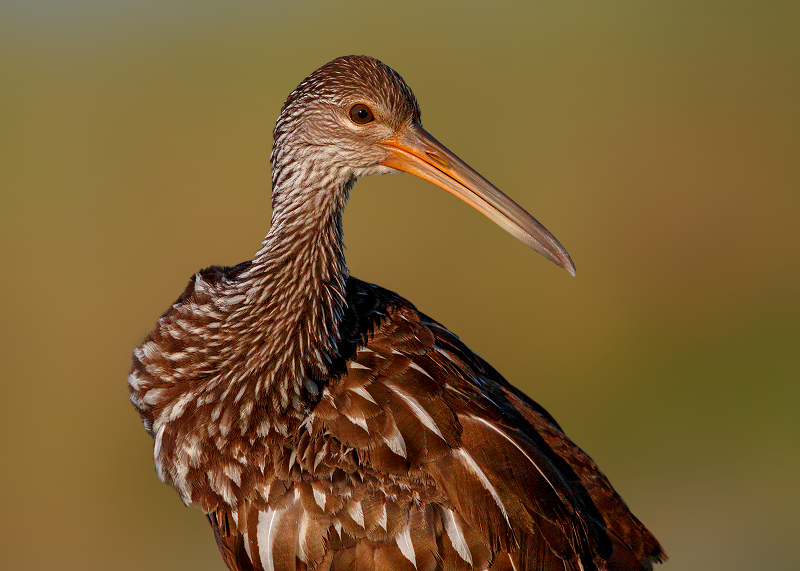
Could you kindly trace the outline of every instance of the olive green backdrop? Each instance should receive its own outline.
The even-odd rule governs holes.
[[[787,569],[797,564],[800,364],[800,40],[798,3],[724,1],[598,2],[279,2],[2,0],[0,4],[0,167],[2,255],[2,497],[0,568],[12,570],[223,570],[206,519],[158,481],[151,463],[151,443],[128,401],[126,379],[131,352],[199,267],[249,260],[268,228],[271,131],[284,98],[309,73],[335,56],[359,52],[375,56],[397,69],[417,93],[428,130],[542,221],[567,247],[579,270],[574,279],[441,190],[407,175],[361,180],[354,189],[344,225],[351,273],[397,291],[460,335],[467,344],[551,411],[572,438],[593,456],[637,514],[663,542],[673,571]]]

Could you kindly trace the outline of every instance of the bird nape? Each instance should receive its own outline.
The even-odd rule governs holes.
[[[158,477],[207,514],[224,561],[230,570],[573,570],[646,570],[666,558],[658,542],[630,511],[589,456],[569,440],[549,413],[505,380],[452,333],[394,293],[349,276],[344,259],[342,212],[356,177],[401,170],[419,176],[463,199],[526,244],[574,274],[574,267],[565,249],[542,225],[422,129],[418,102],[399,74],[369,56],[337,58],[311,74],[288,97],[277,120],[272,155],[273,214],[269,231],[253,261],[230,267],[213,266],[199,271],[134,354],[129,381],[130,397],[154,443],[153,455]]]

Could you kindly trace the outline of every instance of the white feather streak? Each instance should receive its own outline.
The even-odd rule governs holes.
[[[189,404],[196,396],[191,390],[180,397],[174,404],[170,413],[169,418],[169,422],[173,421],[182,416],[184,410],[187,404]]]
[[[407,524],[404,529],[396,536],[396,542],[403,555],[413,564],[415,568],[417,567],[416,563],[415,552],[410,535],[410,529]]]
[[[250,548],[248,533],[246,531],[242,533],[243,539],[244,544],[246,549],[246,552],[250,561],[253,562],[253,558],[251,553]]]
[[[154,341],[149,341],[141,347],[142,354],[145,358],[150,361],[155,360],[160,354],[158,346]],[[139,361],[142,361],[141,357]]]
[[[555,487],[536,463],[515,441],[495,426],[480,417],[470,417],[475,419],[502,436],[509,442],[513,444],[528,460],[532,464],[554,491],[558,494],[558,492]]]
[[[160,457],[162,442],[163,438],[163,434],[167,424],[162,424],[158,430],[156,435],[153,454],[155,463],[156,470],[159,477],[162,482],[164,481],[163,468],[162,461]]]
[[[372,396],[366,389],[366,388],[361,386],[356,388],[349,388],[349,390],[357,394],[367,400],[377,405],[377,403]]]
[[[392,434],[387,437],[385,436],[381,436],[392,452],[404,458],[407,458],[407,451],[405,442],[396,425],[394,425]]]
[[[460,364],[456,362],[452,356],[447,352],[437,346],[434,345],[434,349],[448,360],[455,365],[460,368],[461,366]]]
[[[307,512],[303,511],[299,527],[297,539],[298,540],[297,549],[297,555],[300,560],[305,563],[308,563],[308,549],[307,544],[308,522]]]
[[[417,364],[413,362],[408,366],[420,372],[430,379],[433,380],[432,376],[426,371]]]
[[[326,494],[323,492],[318,490],[312,486],[312,490],[314,497],[315,501],[320,508],[324,511],[326,503]]]
[[[420,404],[414,397],[395,388],[395,392],[404,400],[406,401],[414,413],[422,423],[443,440],[445,440],[441,432],[433,419],[430,415]]]
[[[143,384],[145,379],[141,378],[138,371],[134,371],[129,375],[128,382],[129,384],[134,390],[139,391]],[[141,353],[139,349],[135,350]],[[141,360],[137,356],[137,360]]]
[[[388,520],[386,505],[384,502],[381,507],[381,515],[377,523],[378,525],[386,531],[387,530]]]
[[[345,417],[353,423],[359,426],[365,430],[369,435],[369,429],[367,424],[366,419],[345,414]]]
[[[275,510],[269,509],[265,512],[261,510],[258,515],[257,534],[260,560],[265,571],[274,571],[273,548],[277,526],[285,510]]]
[[[223,468],[225,475],[234,482],[237,486],[241,486],[241,467],[233,464],[226,464]]]
[[[164,388],[160,387],[158,388],[153,388],[147,391],[144,396],[144,403],[151,405],[155,405],[159,403],[161,399],[164,392]]]
[[[473,564],[472,556],[460,527],[456,521],[452,510],[448,509],[444,509],[444,526],[452,545],[456,551],[469,565]]]
[[[506,509],[499,496],[498,492],[488,479],[486,475],[469,453],[462,448],[454,450],[454,453],[462,457],[464,461],[464,463],[471,472],[477,476],[484,488],[488,491],[495,501],[509,525],[510,523]]]
[[[348,513],[351,517],[357,524],[363,528],[365,528],[364,521],[363,507],[360,501],[351,503],[348,509]]]

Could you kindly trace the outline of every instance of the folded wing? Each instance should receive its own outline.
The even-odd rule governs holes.
[[[389,292],[350,278],[347,304],[354,312],[343,346],[340,374],[328,382],[316,407],[281,455],[275,456],[267,490],[244,496],[233,517],[230,509],[208,515],[226,562],[233,570],[438,570],[507,569],[536,571],[567,570],[647,570],[664,556],[659,544],[631,513],[590,458],[569,441],[552,418],[499,375],[444,328]]]

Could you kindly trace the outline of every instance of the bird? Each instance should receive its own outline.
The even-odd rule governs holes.
[[[350,276],[345,261],[341,215],[357,177],[402,171],[424,178],[468,203],[522,242],[574,275],[575,267],[566,250],[544,226],[424,130],[417,98],[399,74],[379,60],[366,56],[340,56],[313,72],[288,96],[277,119],[272,150],[272,212],[269,230],[253,260],[233,266],[212,266],[198,271],[134,353],[128,381],[130,398],[153,442],[153,458],[158,478],[175,489],[185,504],[199,507],[207,517],[224,562],[231,571],[300,571],[382,570],[403,571],[590,571],[646,571],[667,558],[660,544],[631,511],[590,457],[567,437],[552,415],[505,379],[444,326],[395,293]]]

